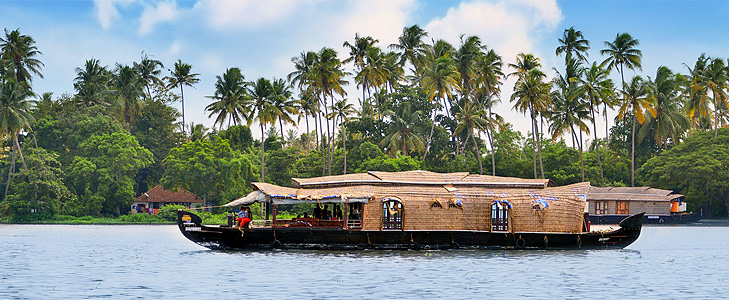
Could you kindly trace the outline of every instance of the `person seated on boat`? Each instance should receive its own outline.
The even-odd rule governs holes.
[[[331,220],[331,212],[328,208],[328,205],[324,205],[324,209],[322,213],[322,218],[325,220]]]
[[[303,218],[310,218],[309,214],[307,213],[309,212],[304,212]]]
[[[239,211],[237,220],[239,224],[239,227],[248,228],[248,224],[250,223],[252,219],[252,215],[249,208],[247,207],[242,207]]]
[[[341,220],[342,218],[342,211],[339,205],[337,204],[335,204],[334,212],[334,216],[333,216],[335,220]]]
[[[313,211],[313,217],[317,219],[321,219],[322,217],[322,210],[319,204],[317,202],[316,206]]]

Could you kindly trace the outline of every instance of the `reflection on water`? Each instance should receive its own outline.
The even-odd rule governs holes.
[[[517,251],[497,250],[389,251],[329,251],[307,250],[241,251],[213,251],[202,248],[185,239],[175,226],[0,225],[0,299],[128,299],[133,298],[156,299],[275,299],[282,298],[309,299],[313,298],[396,299],[406,298],[491,299],[525,298],[548,299],[590,299],[721,298],[729,292],[729,271],[724,266],[729,259],[729,227],[646,227],[639,241],[624,250]]]

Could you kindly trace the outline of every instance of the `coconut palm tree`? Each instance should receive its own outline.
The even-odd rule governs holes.
[[[643,124],[645,120],[644,110],[656,117],[656,113],[651,104],[651,98],[646,96],[649,94],[643,79],[639,76],[634,76],[629,84],[625,86],[622,92],[624,96],[624,102],[622,102],[618,112],[618,119],[622,120],[629,116],[631,117],[632,121],[631,155],[631,186],[634,186],[635,160],[635,144],[636,120],[641,124]]]
[[[565,29],[563,33],[563,37],[557,40],[561,44],[556,49],[556,55],[558,56],[565,52],[565,63],[574,56],[576,56],[575,60],[587,62],[587,51],[590,47],[589,45],[589,41],[585,39],[581,31],[573,29],[575,27],[570,27],[569,29]]]
[[[362,86],[362,95],[363,99],[369,98],[371,97],[370,88],[374,88],[376,94],[378,89],[385,85],[388,81],[388,71],[384,65],[384,57],[378,47],[370,47],[366,52],[363,64],[361,65],[360,70],[355,77],[355,82],[358,87]],[[365,91],[368,93],[367,97],[365,97]],[[381,109],[378,113],[382,115]]]
[[[131,66],[117,64],[116,69],[112,77],[111,84],[111,91],[110,91],[112,107],[119,113],[120,118],[130,124],[135,124],[136,116],[141,113],[142,104],[140,100],[144,95],[142,84],[138,73]]]
[[[318,112],[318,107],[315,96],[309,91],[304,91],[300,92],[299,99],[297,102],[297,106],[299,107],[299,122],[302,115],[304,116],[306,125],[305,148],[306,154],[310,153],[309,152],[311,142],[310,140],[309,117],[310,115],[315,119]],[[318,136],[317,138],[317,145],[318,143]]]
[[[486,110],[488,114],[487,120],[489,121],[486,130],[487,136],[491,147],[492,165],[492,175],[496,177],[495,158],[495,154],[493,142],[493,134],[494,128],[501,127],[503,120],[499,115],[492,112],[492,108],[500,102],[499,94],[500,94],[502,82],[505,76],[502,70],[502,58],[492,49],[486,50],[479,57],[476,62],[477,77],[475,91],[475,98],[480,104],[482,109]]]
[[[288,81],[293,85],[298,88],[302,96],[302,101],[306,95],[306,100],[312,104],[310,109],[306,109],[313,116],[316,129],[316,124],[317,118],[320,114],[319,106],[317,97],[318,93],[316,89],[314,74],[315,65],[318,63],[319,59],[318,53],[311,51],[299,53],[300,55],[292,58],[291,60],[294,64],[295,71],[291,72],[287,76]],[[319,130],[315,130],[316,134],[316,147],[319,148],[319,134],[323,131]],[[307,139],[308,137],[309,130],[307,129]],[[307,117],[307,126],[308,128],[308,115]]]
[[[146,89],[147,95],[146,93],[147,99],[152,99],[150,87],[153,83],[161,82],[160,76],[164,67],[163,63],[161,61],[150,58],[146,53],[142,52],[140,63],[134,62],[134,67],[138,73],[141,78],[142,86]]]
[[[388,52],[384,54],[383,61],[383,65],[384,73],[387,74],[387,84],[389,88],[390,93],[394,92],[395,88],[399,87],[401,81],[405,80],[405,74],[402,65],[398,63],[399,55],[395,52]]]
[[[351,56],[341,62],[345,64],[352,62],[354,63],[354,66],[360,70],[365,63],[365,57],[369,49],[373,47],[379,41],[369,36],[361,37],[357,32],[355,35],[354,45],[346,41],[343,43],[343,47],[348,48]]]
[[[477,68],[476,63],[482,55],[483,46],[479,37],[475,36],[471,36],[465,37],[465,35],[460,36],[461,43],[460,47],[454,54],[454,59],[456,60],[457,70],[461,76],[461,89],[464,97],[469,97],[477,76]]]
[[[523,113],[529,113],[532,123],[532,133],[533,141],[536,146],[538,154],[541,173],[541,177],[544,178],[544,174],[541,153],[541,139],[539,135],[539,127],[537,121],[537,116],[542,112],[548,109],[550,100],[549,95],[550,85],[542,80],[547,76],[540,70],[535,68],[531,70],[525,75],[521,75],[517,81],[514,88],[514,92],[511,97],[511,101],[515,103],[514,108]],[[534,175],[537,179],[536,160],[536,154],[533,150]]]
[[[711,110],[709,106],[709,88],[708,88],[706,75],[708,67],[711,63],[711,59],[702,53],[692,68],[685,64],[684,64],[689,70],[689,81],[686,82],[685,93],[687,97],[685,107],[687,116],[692,121],[692,127],[699,129],[707,129],[712,125],[704,126],[707,122]]]
[[[690,121],[682,112],[682,96],[679,89],[683,79],[681,75],[675,74],[668,68],[661,66],[657,71],[655,79],[646,83],[649,97],[656,115],[647,114],[646,119],[638,132],[638,141],[642,141],[647,136],[652,133],[656,143],[659,148],[664,149],[669,139],[672,143],[677,144],[684,133],[690,126]]]
[[[729,87],[729,76],[727,73],[727,68],[725,65],[723,60],[719,58],[715,58],[711,60],[704,73],[704,81],[707,91],[711,92],[712,96],[714,111],[714,125],[715,137],[717,137],[719,124],[719,112],[721,108],[729,106],[729,102],[727,101],[729,97],[726,92]]]
[[[192,142],[201,141],[207,138],[208,134],[207,131],[209,130],[202,124],[196,124],[192,121],[189,126],[189,131],[190,133],[188,139]]]
[[[457,70],[454,62],[449,56],[441,56],[424,66],[420,81],[423,88],[429,97],[430,101],[442,99],[445,105],[449,102],[454,90],[460,91],[460,75]],[[437,111],[437,109],[433,111],[431,130],[427,141],[427,145],[423,157],[423,161],[426,157],[430,149]]]
[[[642,52],[636,48],[639,44],[638,40],[633,38],[629,33],[618,33],[615,40],[612,42],[605,41],[604,43],[607,48],[600,50],[601,55],[605,55],[609,56],[599,65],[609,73],[613,69],[620,71],[623,88],[625,91],[624,67],[633,70],[637,68],[642,71],[641,58],[642,60]]]
[[[174,71],[167,69],[171,72],[171,76],[165,77],[169,87],[172,88],[179,87],[181,92],[182,112],[183,124],[185,124],[184,96],[183,86],[187,86],[192,87],[201,80],[197,77],[201,74],[191,72],[192,65],[185,63],[178,59],[178,60],[174,65]],[[184,125],[183,127],[183,135],[184,133]]]
[[[388,130],[388,134],[379,142],[379,146],[385,148],[390,157],[395,157],[399,151],[404,155],[408,155],[412,152],[421,151],[425,149],[422,136],[422,128],[417,126],[422,116],[422,111],[413,111],[412,103],[408,102],[404,102],[393,110],[386,111],[385,114],[390,120]]]
[[[398,43],[389,44],[388,48],[400,51],[400,63],[403,67],[407,61],[413,65],[414,73],[419,74],[419,70],[421,66],[421,61],[425,51],[425,44],[422,39],[427,36],[427,33],[417,25],[415,25],[408,27],[404,27],[402,33],[398,39]]]
[[[607,72],[598,66],[594,61],[590,68],[583,72],[585,78],[579,77],[576,80],[579,87],[588,103],[592,121],[596,148],[596,154],[600,171],[601,183],[605,184],[604,180],[603,169],[600,156],[600,144],[597,136],[596,121],[596,115],[600,105],[604,103],[609,102],[613,95],[612,88],[612,82],[607,76]]]
[[[14,79],[16,83],[21,84],[27,88],[31,82],[33,73],[43,79],[41,68],[45,65],[36,57],[43,54],[37,48],[33,38],[26,35],[20,34],[19,29],[8,32],[5,28],[5,37],[0,37],[0,61],[5,61],[9,66],[8,73],[12,73]],[[0,68],[1,73],[3,68]]]
[[[111,74],[105,66],[101,66],[99,60],[93,58],[86,61],[83,69],[77,67],[75,71],[77,75],[74,80],[74,87],[77,92],[73,99],[77,106],[86,106],[105,105],[104,99],[108,90],[108,84]]]
[[[317,55],[319,59],[315,63],[312,71],[313,85],[317,91],[321,94],[321,106],[324,107],[324,116],[328,115],[327,96],[331,99],[332,105],[334,105],[334,95],[335,93],[343,97],[346,96],[346,92],[342,87],[348,83],[344,78],[348,73],[343,70],[341,62],[337,57],[337,51],[327,47],[321,49]],[[331,176],[332,144],[330,141],[328,149],[328,157],[327,172]],[[327,118],[327,140],[331,141],[331,134],[329,120]]]
[[[16,153],[20,155],[21,161],[27,174],[27,168],[17,136],[23,130],[30,131],[34,119],[30,113],[32,101],[28,99],[33,96],[32,91],[25,86],[25,84],[16,82],[14,78],[4,79],[0,78],[0,134],[4,136],[12,139],[13,147],[13,152],[6,185],[5,194],[5,198],[7,198],[8,188],[15,169]]]
[[[583,120],[590,120],[590,111],[588,103],[584,101],[580,101],[580,97],[584,92],[575,84],[570,84],[570,82],[560,75],[553,82],[554,89],[551,94],[552,103],[550,107],[549,122],[550,123],[549,130],[551,132],[552,140],[555,140],[566,132],[569,132],[572,138],[574,148],[576,142],[580,158],[582,181],[585,181],[582,136],[582,132],[589,133],[589,127]],[[578,131],[580,137],[577,136]]]
[[[249,127],[253,120],[258,121],[261,129],[261,182],[265,182],[265,135],[264,126],[269,123],[275,122],[276,117],[273,112],[272,103],[272,98],[274,94],[273,86],[270,81],[264,78],[259,78],[257,81],[253,82],[248,85],[248,92],[252,97],[248,118],[247,118]]]
[[[278,119],[282,137],[284,136],[283,131],[283,123],[291,124],[295,126],[296,122],[293,120],[293,116],[298,115],[299,107],[297,101],[293,99],[289,84],[283,79],[274,79],[272,83],[272,90],[271,103],[274,115]]]
[[[483,175],[483,168],[481,154],[478,141],[474,134],[474,130],[481,131],[486,129],[489,125],[489,120],[485,117],[487,113],[479,104],[478,102],[466,100],[464,105],[459,109],[455,116],[458,122],[453,134],[455,136],[461,133],[465,130],[470,138],[474,141],[474,146],[480,169],[480,174]],[[463,146],[464,150],[466,147],[469,139],[467,139]]]
[[[343,174],[347,174],[347,160],[346,139],[347,137],[345,124],[356,112],[353,105],[348,103],[346,99],[343,99],[336,102],[334,106],[331,107],[332,112],[330,114],[332,115],[327,117],[332,119],[336,122],[337,118],[339,121],[339,125],[341,134],[343,139],[342,141],[344,153],[344,165]]]
[[[238,67],[228,68],[222,76],[216,76],[217,80],[215,84],[215,90],[214,95],[206,97],[215,100],[205,108],[210,112],[209,118],[217,114],[214,125],[218,125],[221,130],[227,118],[228,127],[239,124],[248,112],[250,99],[246,92],[246,84],[245,79]]]

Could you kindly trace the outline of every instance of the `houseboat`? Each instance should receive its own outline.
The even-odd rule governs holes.
[[[232,208],[260,203],[262,220],[253,221],[251,226],[223,225],[203,225],[200,217],[188,211],[178,211],[178,225],[183,235],[197,244],[214,249],[279,248],[304,249],[451,249],[455,248],[516,249],[568,249],[623,248],[635,241],[641,232],[643,216],[639,214],[625,218],[615,231],[590,232],[585,213],[587,195],[591,185],[586,182],[563,186],[554,186],[551,181],[544,179],[525,179],[457,173],[440,174],[426,171],[384,172],[371,171],[364,173],[292,180],[292,187],[284,187],[261,182],[253,183],[254,192],[225,205]],[[319,213],[316,218],[279,219],[276,212],[280,205],[308,203],[322,210],[341,211],[329,218],[327,213]]]
[[[684,195],[673,193],[672,191],[648,187],[591,187],[587,196],[589,219],[592,224],[616,224],[626,217],[637,212],[645,212],[643,224],[678,224],[695,222],[701,219],[706,213],[706,209],[703,205],[695,212],[687,212],[687,206]]]

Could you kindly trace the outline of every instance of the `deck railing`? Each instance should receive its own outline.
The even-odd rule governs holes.
[[[249,226],[253,228],[276,227],[306,227],[343,228],[344,222],[343,220],[322,220],[314,218],[294,218],[292,219],[276,219],[274,223],[273,220],[252,220]],[[361,220],[348,220],[347,227],[351,229],[361,229]]]

